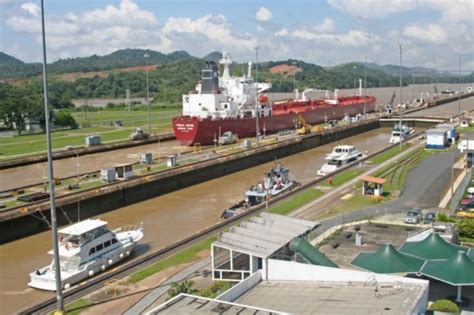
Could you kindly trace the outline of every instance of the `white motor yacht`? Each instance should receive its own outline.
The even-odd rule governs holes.
[[[88,219],[64,228],[58,231],[61,277],[61,284],[64,289],[69,289],[71,286],[108,268],[130,255],[134,249],[137,242],[143,238],[143,228],[141,224],[136,226],[125,227],[112,231],[108,229],[107,222],[97,219]],[[56,286],[54,262],[29,274],[31,281],[27,284],[34,288],[52,291],[56,291]],[[52,255],[54,251],[47,252]]]
[[[393,128],[389,142],[389,143],[393,144],[398,143],[401,141],[405,141],[414,131],[413,128],[412,128],[405,124],[395,124],[394,128]]]
[[[325,158],[326,162],[317,173],[318,175],[323,176],[327,175],[348,164],[363,159],[364,155],[352,145],[337,145],[332,151],[331,153],[327,154]]]

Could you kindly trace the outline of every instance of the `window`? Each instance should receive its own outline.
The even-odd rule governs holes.
[[[104,244],[104,246],[105,248],[110,246],[111,245],[111,241],[109,240],[110,241],[106,241]]]
[[[116,244],[118,242],[116,238],[113,238],[112,240],[112,244]]]
[[[103,248],[103,244],[99,244],[101,245],[96,246],[96,251],[98,252],[102,250]]]
[[[96,249],[95,248],[91,248],[89,252],[89,255],[93,255],[96,251]]]

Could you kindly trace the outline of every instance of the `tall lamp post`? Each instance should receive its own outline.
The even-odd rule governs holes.
[[[150,56],[148,53],[145,53],[144,55],[146,66],[146,98],[148,117],[148,132],[151,136],[151,131],[150,112],[149,91],[149,84],[148,65],[148,60]]]
[[[45,123],[47,146],[48,176],[50,201],[51,222],[53,251],[53,261],[55,273],[56,289],[56,314],[64,314],[64,307],[62,293],[61,274],[60,270],[59,249],[57,230],[57,221],[55,199],[54,181],[51,136],[50,122],[49,105],[48,106],[47,64],[45,31],[44,12],[44,7],[43,0],[41,0],[41,17],[42,35],[43,57],[43,78],[44,100]]]
[[[459,58],[459,72],[458,83],[459,87],[458,96],[458,120],[460,123],[461,107],[461,58]]]
[[[357,95],[357,91],[356,76],[356,72],[357,66],[354,65],[353,68],[353,73],[354,87],[355,91],[356,89],[356,93]]]
[[[399,77],[400,83],[399,81],[400,87],[400,94],[399,121],[399,128],[403,127],[402,126],[402,104],[403,100],[402,93],[402,46],[401,44],[399,45],[400,61],[399,73],[400,79]],[[403,141],[402,136],[400,136],[400,151],[402,148],[402,143]]]
[[[260,48],[258,46],[255,48],[256,56],[256,77],[255,81],[256,93],[255,105],[256,111],[255,115],[256,119],[256,141],[257,147],[259,144],[259,110],[258,93],[259,95],[258,88],[258,52]]]
[[[367,102],[366,98],[367,94],[367,58],[365,58],[364,81],[364,119],[365,117],[367,112],[366,110]]]

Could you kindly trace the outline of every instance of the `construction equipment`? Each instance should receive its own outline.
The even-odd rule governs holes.
[[[314,132],[319,132],[323,130],[323,128],[319,126],[314,126],[314,127],[307,123],[306,121],[300,113],[297,114],[297,115],[299,123],[301,126],[301,127],[297,129],[297,133],[300,135],[308,134]]]
[[[130,133],[129,140],[135,141],[133,140],[145,140],[149,138],[149,134],[145,132],[144,131],[143,129],[139,128],[135,128],[131,134]]]
[[[233,143],[237,142],[238,138],[236,134],[235,136],[231,131],[226,131],[219,137],[218,142],[219,145],[233,144]]]

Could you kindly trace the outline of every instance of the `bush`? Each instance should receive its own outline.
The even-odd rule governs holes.
[[[459,313],[460,311],[459,307],[453,302],[449,300],[445,299],[435,301],[430,307],[430,310],[451,313]]]
[[[451,218],[447,215],[443,213],[438,212],[436,216],[436,221],[439,222],[450,222],[454,223],[457,221],[453,218]]]
[[[458,225],[459,235],[461,237],[474,238],[474,220],[470,219],[462,219],[458,221]]]

